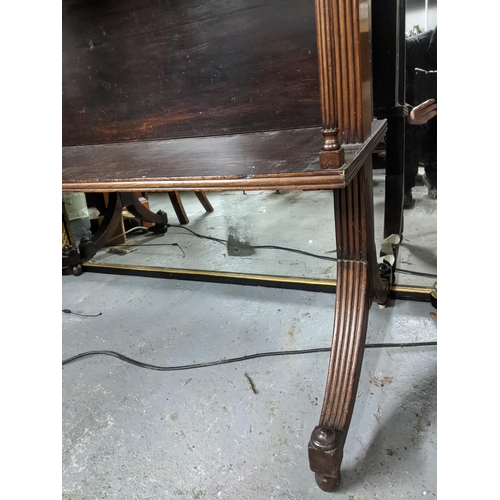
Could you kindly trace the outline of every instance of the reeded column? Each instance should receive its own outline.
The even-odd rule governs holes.
[[[323,146],[320,155],[320,164],[322,168],[340,168],[344,162],[343,144],[361,143],[370,136],[373,117],[371,83],[370,36],[371,29],[370,12],[370,3],[366,0],[315,0],[318,55],[319,85],[322,119]]]
[[[328,0],[315,0],[318,56],[319,86],[322,120],[323,143],[319,158],[321,168],[340,168],[344,163],[344,152],[340,143],[337,107],[337,96],[335,90],[335,81],[336,71],[335,62],[336,42],[334,27],[334,16],[333,11],[336,7],[336,1]]]

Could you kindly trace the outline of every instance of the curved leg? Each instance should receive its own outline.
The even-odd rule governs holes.
[[[213,212],[214,210],[206,195],[203,191],[196,191],[195,194],[198,199],[202,205],[206,212]]]
[[[169,197],[175,212],[180,224],[183,225],[189,223],[189,220],[184,208],[181,198],[180,193],[176,191],[172,192],[169,192]],[[196,191],[195,194],[205,210],[208,212],[213,212],[214,209],[203,191]]]
[[[323,491],[334,491],[339,487],[341,479],[340,468],[343,456],[343,449],[353,410],[361,368],[368,321],[368,314],[374,295],[379,303],[384,303],[388,297],[389,283],[381,279],[378,273],[374,240],[371,165],[371,158],[346,188],[334,191],[335,215],[338,260],[337,265],[337,284],[334,327],[330,362],[322,410],[319,424],[313,431],[309,445],[309,458],[311,470],[316,473],[317,484]]]
[[[108,243],[113,236],[122,216],[122,212],[123,206],[118,193],[109,193],[109,200],[104,218],[99,228],[90,240],[85,237],[80,238],[79,251],[82,259],[86,260],[90,259],[102,248]]]
[[[150,231],[160,234],[166,233],[168,229],[167,225],[168,221],[167,214],[161,210],[156,214],[143,205],[135,193],[127,192],[122,192],[120,195],[123,205],[131,213],[142,221],[154,223],[154,226],[150,228]]]
[[[183,225],[189,223],[189,220],[181,200],[180,193],[176,191],[172,192],[168,192],[169,197],[175,212],[180,224]]]

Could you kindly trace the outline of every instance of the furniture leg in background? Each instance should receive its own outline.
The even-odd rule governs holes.
[[[406,115],[388,117],[387,145],[386,152],[385,198],[384,227],[384,239],[396,234],[402,239],[404,222],[403,215],[404,179],[405,152],[404,145]]]
[[[403,206],[405,155],[405,122],[408,111],[405,102],[405,90],[406,86],[405,71],[405,44],[406,2],[402,0],[372,0],[371,11],[372,35],[373,105],[375,118],[388,120],[388,128],[386,136],[385,189],[384,240],[393,235],[402,236],[404,223],[403,218]]]
[[[80,254],[83,260],[90,259],[111,240],[121,220],[123,208],[125,208],[131,213],[142,221],[155,224],[150,229],[150,231],[160,234],[167,232],[168,215],[163,211],[159,211],[155,214],[142,204],[136,193],[130,192],[112,192],[107,195],[108,200],[103,221],[96,232],[91,239],[85,238],[81,239],[79,247]]]
[[[189,223],[189,219],[185,211],[181,198],[179,191],[168,192],[169,197],[172,205],[180,224],[183,225]],[[202,205],[206,212],[213,212],[214,210],[206,195],[203,191],[195,191],[196,196]]]

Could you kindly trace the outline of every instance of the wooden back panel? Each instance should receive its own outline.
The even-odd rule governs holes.
[[[63,125],[63,146],[220,135],[316,126],[321,126],[321,110],[319,96],[314,0],[65,0],[62,5],[63,79],[62,121]]]

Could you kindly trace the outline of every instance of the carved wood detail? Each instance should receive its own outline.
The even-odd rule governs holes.
[[[370,8],[367,0],[316,0],[315,6],[316,12],[319,79],[319,85],[322,120],[323,146],[320,155],[320,163],[323,168],[339,168],[343,165],[342,145],[363,142],[370,135],[373,116],[372,109],[370,47]]]
[[[381,304],[388,298],[389,284],[381,280],[378,274],[374,241],[372,167],[370,158],[351,182],[343,190],[334,190],[334,203],[337,251],[337,285],[331,355],[324,398],[319,425],[313,432],[309,446],[310,468],[315,472],[318,486],[326,491],[333,491],[340,486],[340,469],[343,453],[343,448],[353,411],[364,351],[369,311],[374,295]],[[330,451],[326,445],[323,452],[318,445],[317,432],[335,437],[335,452]]]

